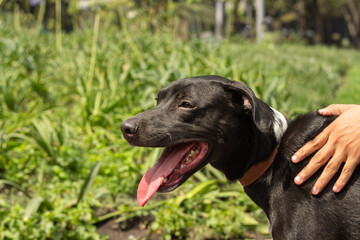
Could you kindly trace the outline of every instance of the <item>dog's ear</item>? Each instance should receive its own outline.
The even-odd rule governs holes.
[[[274,113],[272,109],[266,104],[256,97],[253,91],[245,84],[241,82],[237,81],[232,81],[223,77],[217,76],[211,75],[213,76],[202,76],[201,79],[211,80],[211,81],[220,83],[225,89],[225,90],[230,91],[238,95],[239,99],[242,99],[243,109],[249,112],[255,125],[259,131],[266,134],[271,133],[273,127],[274,117]]]
[[[236,81],[231,81],[227,88],[231,91],[238,95],[242,98],[244,110],[249,111],[251,114],[253,121],[255,125],[261,132],[265,133],[269,133],[272,131],[272,127],[274,119],[274,113],[270,107],[255,96],[254,92],[246,85],[244,83]]]

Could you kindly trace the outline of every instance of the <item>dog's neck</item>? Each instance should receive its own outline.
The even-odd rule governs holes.
[[[273,162],[278,151],[279,144],[277,146],[271,154],[263,161],[253,166],[248,170],[246,172],[239,180],[239,181],[244,187],[249,185],[258,179],[260,176],[264,174],[266,170],[270,167]]]

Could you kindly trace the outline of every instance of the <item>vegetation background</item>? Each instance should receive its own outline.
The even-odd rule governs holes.
[[[239,183],[229,183],[221,173],[208,166],[197,173],[182,186],[170,194],[158,194],[142,209],[135,202],[137,186],[143,173],[153,165],[162,149],[143,149],[129,146],[121,135],[120,124],[125,119],[154,106],[156,92],[174,80],[190,76],[214,74],[245,82],[253,89],[258,97],[290,118],[308,111],[313,111],[334,102],[359,104],[360,72],[358,45],[359,37],[359,0],[338,1],[307,0],[299,1],[264,0],[266,22],[263,26],[264,33],[261,43],[255,43],[256,5],[251,1],[213,1],[199,0],[135,1],[121,0],[117,1],[53,0],[8,1],[0,0],[0,220],[0,239],[255,239],[269,239],[265,215],[244,193]],[[221,19],[214,20],[220,4]]]

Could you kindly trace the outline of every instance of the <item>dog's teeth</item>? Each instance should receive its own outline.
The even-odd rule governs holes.
[[[200,152],[201,148],[199,144],[195,149],[192,149],[185,160],[185,162],[184,163],[180,165],[180,169],[182,169],[187,165],[191,163],[191,161],[193,161]]]

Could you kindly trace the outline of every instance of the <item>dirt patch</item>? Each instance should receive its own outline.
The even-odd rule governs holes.
[[[150,226],[149,224],[152,220],[150,216],[146,218],[133,218],[127,222],[118,223],[114,220],[110,220],[97,225],[98,233],[102,236],[108,236],[108,240],[160,240],[160,235],[153,233],[150,237]]]
[[[150,236],[150,225],[154,220],[152,216],[148,216],[146,217],[134,217],[120,223],[118,223],[113,219],[97,224],[98,233],[102,236],[107,236],[109,240],[160,240],[161,237],[159,232],[152,233]],[[232,238],[232,240],[250,239],[253,240],[270,240],[272,239],[270,235],[262,235],[255,232],[247,231],[244,238]],[[210,238],[205,240],[211,240]]]

